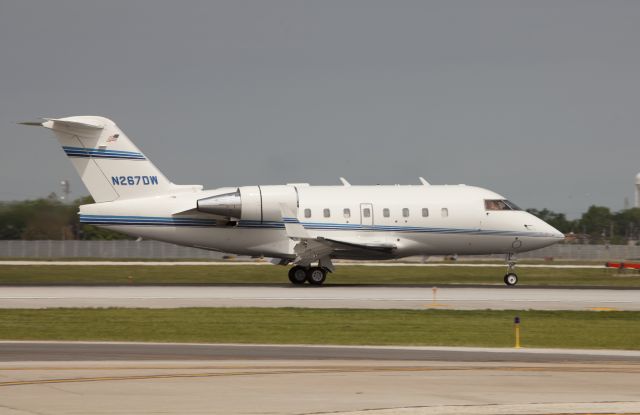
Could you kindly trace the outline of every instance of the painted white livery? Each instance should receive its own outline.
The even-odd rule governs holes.
[[[497,193],[479,187],[460,185],[431,185],[421,178],[421,185],[393,186],[353,186],[343,179],[341,186],[314,186],[299,184],[231,187],[207,190],[198,185],[174,185],[162,174],[110,119],[94,116],[76,116],[22,124],[43,126],[53,131],[96,203],[80,206],[80,221],[136,236],[188,246],[243,255],[273,257],[280,264],[295,264],[288,273],[291,283],[322,285],[328,271],[335,270],[331,259],[387,259],[418,255],[474,254],[506,254],[509,268],[504,280],[507,285],[515,285],[517,280],[512,259],[514,254],[544,247],[562,240],[565,236],[545,222],[522,210]]]

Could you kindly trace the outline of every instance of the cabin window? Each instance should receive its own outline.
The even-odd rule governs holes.
[[[427,208],[422,208],[422,217],[428,217],[429,215],[429,209]]]
[[[408,218],[410,213],[408,208],[403,208],[402,211],[402,216],[406,218],[407,216]]]
[[[323,210],[323,215],[325,218],[329,218],[331,216],[330,211],[330,209],[326,208],[324,209]]]
[[[307,209],[309,208],[305,209],[304,210],[304,217],[306,218],[310,218],[311,216],[311,209]]]
[[[390,217],[390,212],[389,208],[384,208],[383,211],[383,217],[387,217],[386,218]]]
[[[507,200],[502,200],[497,199],[497,200],[484,200],[486,210],[489,211],[510,210],[514,210],[518,211],[522,209],[513,203]]]
[[[350,218],[351,215],[350,210],[349,208],[345,208],[344,210],[343,208],[343,212],[344,218]]]
[[[442,208],[441,211],[441,216],[444,217],[448,217],[449,213],[448,208]]]
[[[363,217],[367,218],[371,217],[371,212],[370,208],[365,208],[362,210],[363,216]]]

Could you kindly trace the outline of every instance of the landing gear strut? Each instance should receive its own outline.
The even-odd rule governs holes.
[[[508,286],[515,286],[518,281],[518,277],[515,271],[516,262],[514,253],[507,253],[505,260],[507,264],[507,272],[504,277],[504,283]]]

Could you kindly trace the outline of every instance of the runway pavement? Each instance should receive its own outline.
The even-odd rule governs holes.
[[[53,415],[74,414],[349,414],[353,415],[514,414],[640,413],[640,351],[508,349],[430,347],[392,347],[273,345],[64,342],[0,342],[0,414],[16,415],[31,414]],[[434,300],[432,287],[364,286],[332,286],[318,287],[218,285],[204,286],[0,287],[0,308],[85,307],[178,307],[211,306],[386,308],[535,309],[640,309],[640,289],[549,289],[514,287],[439,287]]]
[[[408,348],[374,347],[152,344],[130,343],[0,342],[0,414],[158,414],[325,414],[529,414],[640,413],[640,396],[637,391],[640,380],[640,352],[447,348]]]
[[[275,264],[265,260],[227,261],[82,261],[78,260],[70,261],[25,260],[0,260],[0,266],[4,265],[15,266],[76,266],[237,266],[260,265],[270,266]],[[488,267],[504,268],[505,264],[474,262],[432,262],[387,262],[375,261],[371,262],[359,261],[336,261],[337,265],[344,266],[399,267],[397,266],[418,267]],[[546,263],[544,264],[518,264],[518,268],[527,268],[588,269],[605,269],[606,267],[602,264],[556,264]]]
[[[431,287],[367,286],[329,286],[319,287],[280,285],[219,285],[215,286],[40,286],[0,286],[0,308],[98,307],[135,307],[158,308],[201,307],[294,307],[327,308],[414,309],[436,308],[443,309],[524,309],[549,310],[640,310],[640,289],[577,289],[502,287],[488,288],[450,287],[438,288],[435,293]]]
[[[0,362],[29,361],[104,361],[181,360],[240,360],[244,359],[261,360],[376,360],[399,361],[501,362],[546,363],[622,362],[640,364],[640,351],[604,350],[538,349],[490,348],[466,347],[421,347],[373,346],[287,345],[231,344],[154,343],[136,342],[78,342],[56,341],[0,341]]]

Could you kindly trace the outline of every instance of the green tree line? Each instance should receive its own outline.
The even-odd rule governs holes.
[[[543,220],[565,234],[574,234],[593,243],[625,244],[630,240],[638,240],[640,235],[640,208],[625,209],[617,212],[613,212],[607,207],[591,205],[582,215],[580,219],[568,220],[564,213],[559,213],[546,209],[539,210],[535,209],[528,209],[527,211]]]
[[[60,202],[54,193],[50,197],[43,199],[8,202],[0,202],[0,239],[9,240],[98,240],[131,239],[129,236],[116,232],[80,223],[78,214],[79,206],[85,204],[90,204],[94,202],[90,196],[78,199],[69,204]]]
[[[129,237],[120,233],[80,223],[77,213],[80,205],[93,203],[93,199],[89,196],[78,199],[70,203],[62,203],[54,194],[43,199],[8,202],[0,202],[0,239],[25,240],[57,240],[68,239],[97,240],[130,239]],[[608,207],[598,206],[590,206],[580,219],[570,220],[564,214],[545,209],[528,209],[528,211],[566,234],[575,234],[591,243],[606,243],[617,244],[626,243],[630,240],[638,240],[640,235],[640,208],[634,208],[613,212]]]

